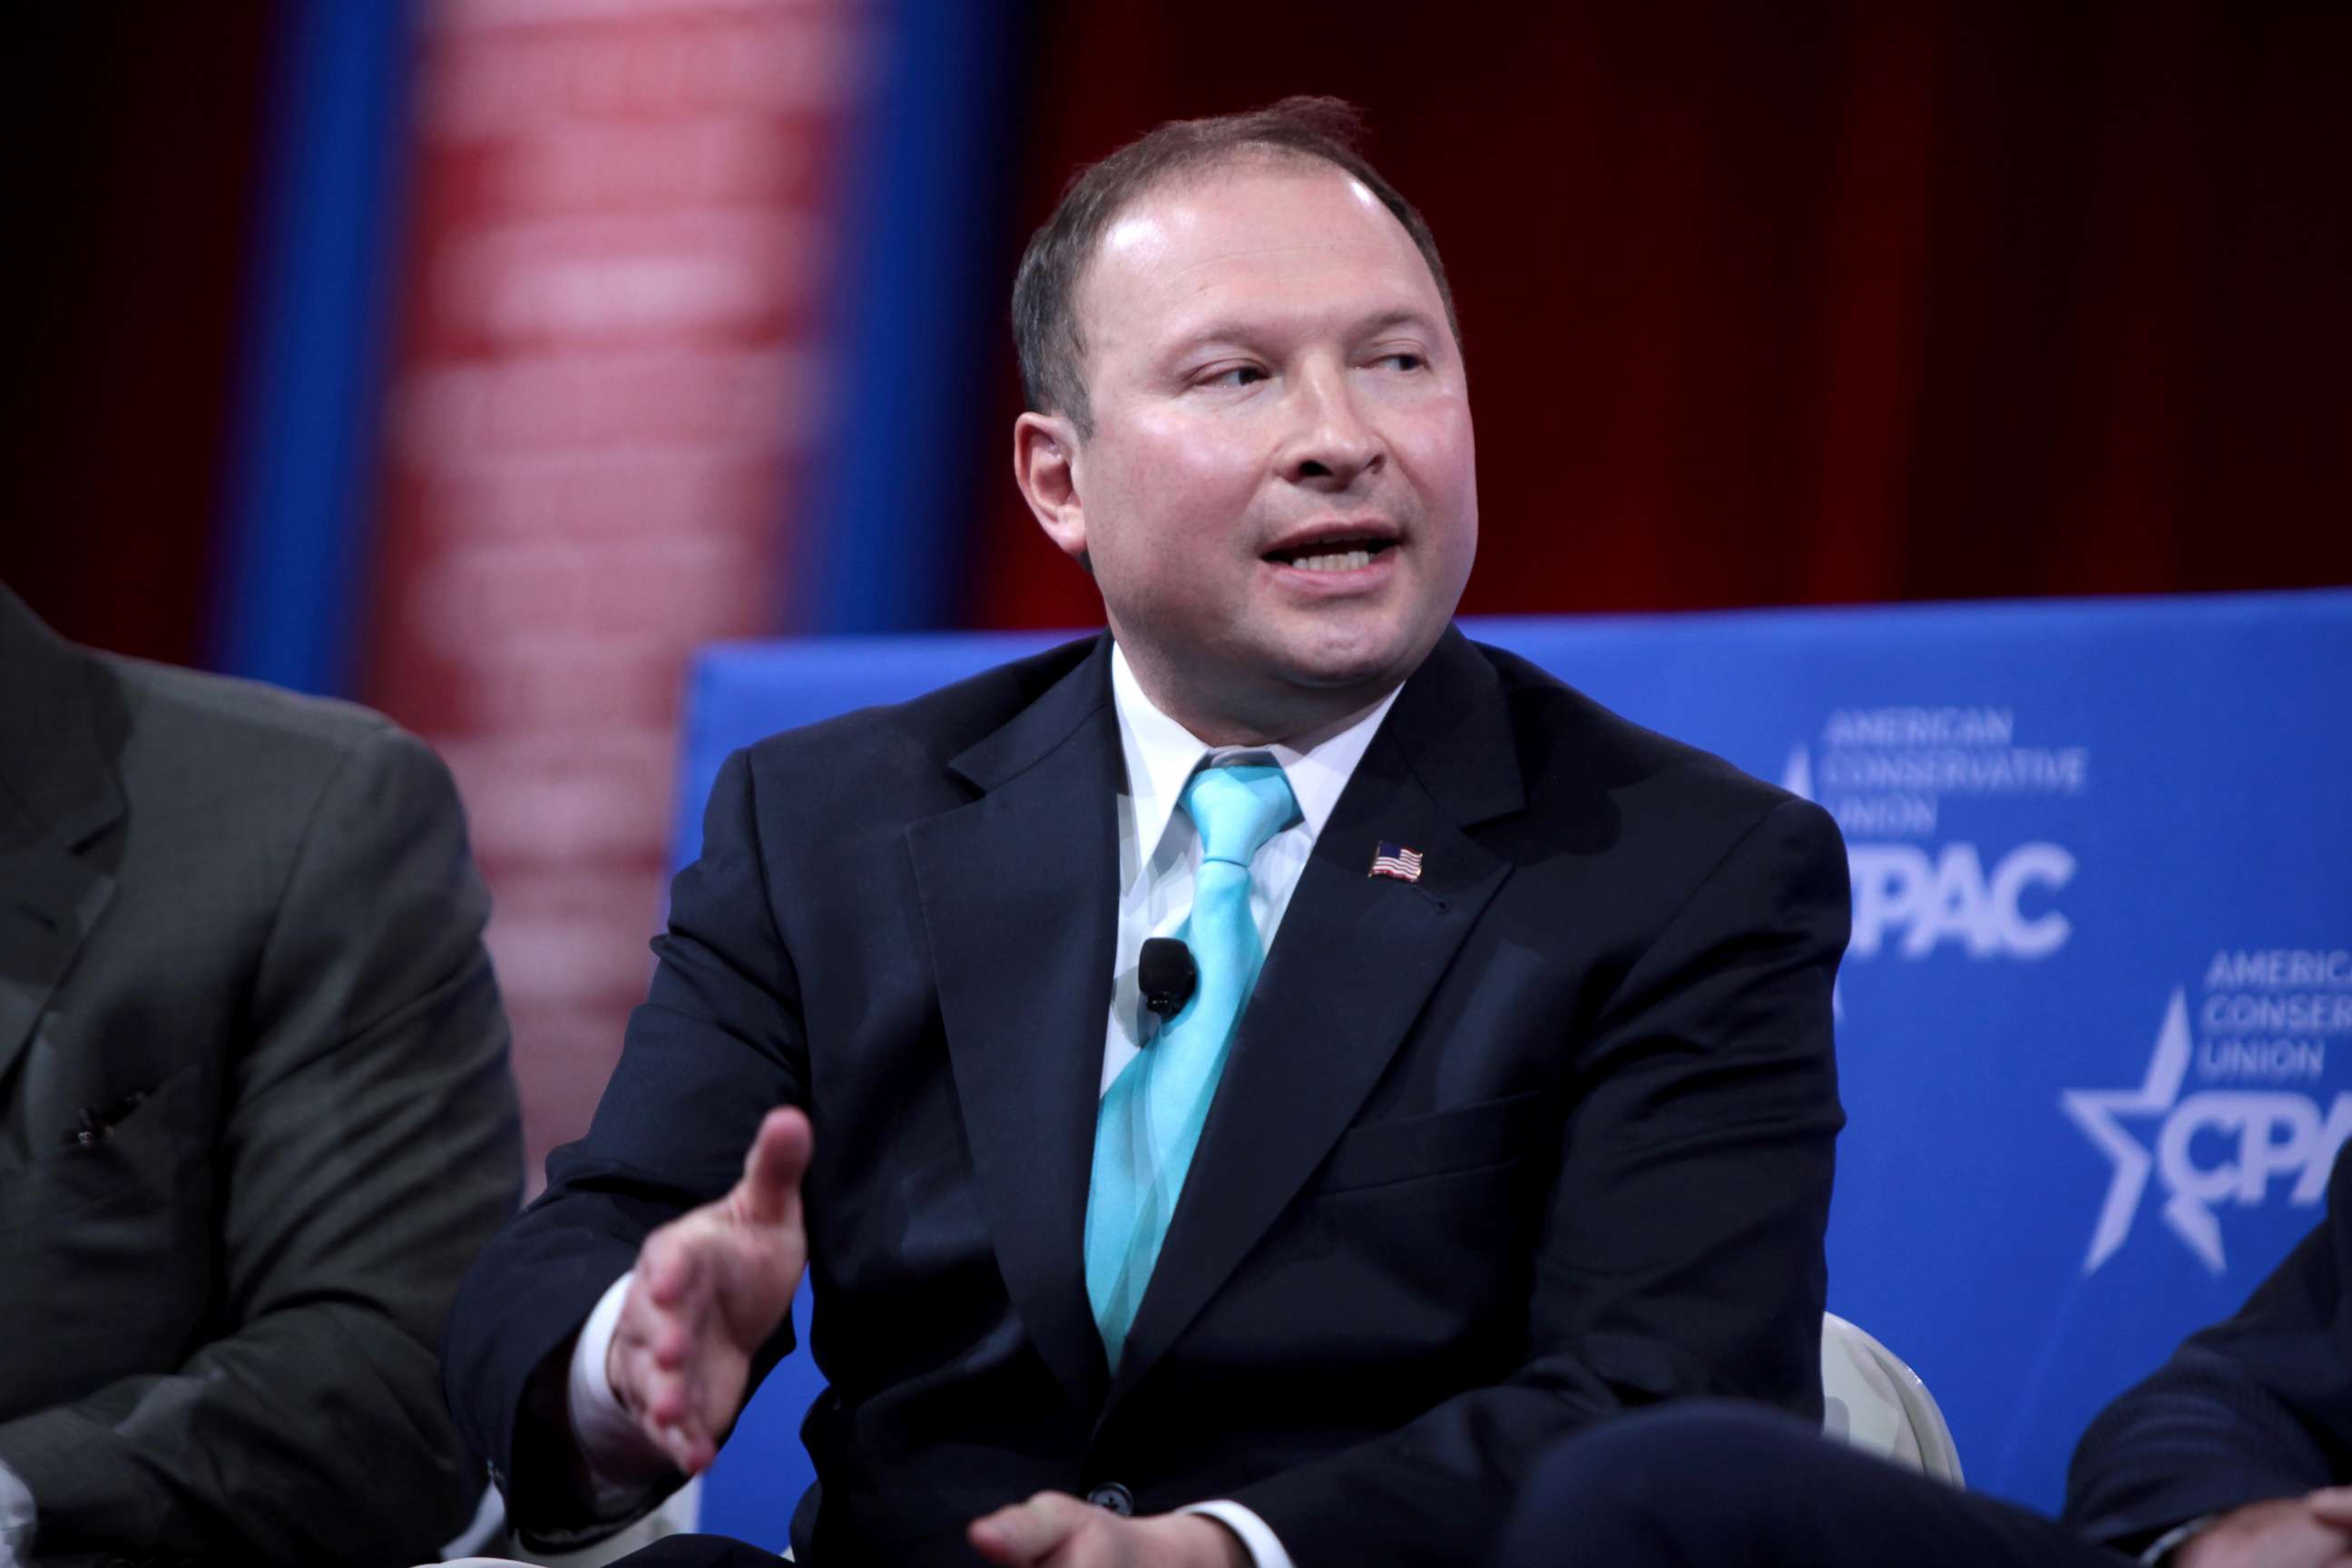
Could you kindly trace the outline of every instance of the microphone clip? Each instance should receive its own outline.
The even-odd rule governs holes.
[[[1138,984],[1148,1010],[1164,1020],[1172,1019],[1191,997],[1198,984],[1198,969],[1186,943],[1175,938],[1157,937],[1145,940],[1139,955],[1137,973]]]

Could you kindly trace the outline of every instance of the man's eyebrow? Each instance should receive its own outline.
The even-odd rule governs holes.
[[[1400,307],[1378,313],[1360,323],[1357,330],[1357,335],[1369,336],[1401,326],[1410,326],[1434,332],[1439,330],[1438,321],[1420,307]]]
[[[1180,356],[1212,342],[1251,342],[1282,329],[1265,321],[1229,317],[1214,319],[1186,331],[1171,342],[1167,352],[1171,357]],[[1417,306],[1399,306],[1376,312],[1350,324],[1345,334],[1351,339],[1369,337],[1400,327],[1412,327],[1434,335],[1441,331],[1436,320],[1425,310]]]

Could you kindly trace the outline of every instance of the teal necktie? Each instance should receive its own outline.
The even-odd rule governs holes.
[[[1116,1368],[1180,1194],[1240,1016],[1258,974],[1264,951],[1250,907],[1250,865],[1260,847],[1300,816],[1293,793],[1279,766],[1269,763],[1203,768],[1188,783],[1181,800],[1202,843],[1192,908],[1178,935],[1191,949],[1197,972],[1196,986],[1183,1007],[1124,1068],[1100,1101],[1085,1237],[1087,1288],[1111,1365]]]

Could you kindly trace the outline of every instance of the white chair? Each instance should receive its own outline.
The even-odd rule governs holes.
[[[1964,1485],[1962,1468],[1949,1430],[1932,1394],[1912,1369],[1872,1335],[1835,1314],[1824,1313],[1822,1338],[1822,1368],[1825,1404],[1823,1431],[1861,1449],[1957,1486]]]

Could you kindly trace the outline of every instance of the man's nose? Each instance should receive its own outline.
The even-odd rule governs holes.
[[[1286,475],[1294,482],[1319,489],[1344,491],[1385,464],[1386,447],[1382,436],[1360,407],[1344,369],[1314,371],[1302,377],[1297,399],[1297,427],[1284,462]]]

